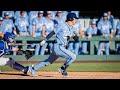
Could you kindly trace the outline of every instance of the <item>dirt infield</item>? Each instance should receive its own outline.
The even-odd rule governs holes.
[[[28,76],[24,76],[22,72],[14,71],[10,72],[0,72],[0,79],[120,79],[120,72],[68,72],[69,76],[68,78],[61,77],[63,76],[58,72],[47,72],[39,71],[37,72],[38,76],[36,77],[29,76],[31,75],[29,73]]]

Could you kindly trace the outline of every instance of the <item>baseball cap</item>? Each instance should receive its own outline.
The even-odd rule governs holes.
[[[62,11],[57,11],[57,13],[62,13]]]
[[[4,14],[5,16],[9,16],[9,12],[5,12]]]
[[[96,24],[96,21],[93,20],[91,23],[92,24]]]
[[[51,11],[47,11],[47,14],[51,14]]]
[[[103,16],[107,16],[107,13],[104,13]]]
[[[75,13],[68,13],[67,18],[67,20],[71,20],[70,21],[74,20],[74,18],[78,19],[78,18]]]
[[[3,19],[4,18],[0,17],[0,21],[3,21]]]
[[[38,14],[43,14],[45,12],[43,11],[39,11]]]

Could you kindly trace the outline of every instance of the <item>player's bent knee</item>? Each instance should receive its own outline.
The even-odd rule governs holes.
[[[74,53],[72,56],[72,60],[75,60],[76,59],[76,55]]]

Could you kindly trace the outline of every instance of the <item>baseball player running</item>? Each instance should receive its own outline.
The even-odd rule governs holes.
[[[31,76],[37,76],[35,72],[39,69],[43,67],[53,63],[54,61],[60,57],[65,58],[66,58],[66,59],[65,63],[57,70],[64,76],[62,77],[68,77],[68,74],[66,70],[73,62],[76,58],[76,55],[70,51],[66,49],[66,47],[71,36],[71,31],[73,28],[73,26],[76,22],[77,17],[76,16],[74,13],[68,13],[66,22],[63,23],[63,25],[57,25],[54,30],[55,31],[53,31],[49,34],[48,35],[45,40],[44,40],[39,44],[43,45],[46,44],[44,43],[55,34],[56,34],[56,37],[54,45],[53,43],[52,53],[50,53],[50,56],[45,60],[33,66],[29,66],[31,74],[33,75]]]

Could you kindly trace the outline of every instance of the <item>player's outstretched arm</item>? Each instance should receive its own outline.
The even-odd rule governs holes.
[[[40,45],[43,46],[46,42],[48,40],[56,33],[53,31],[52,32],[48,34],[46,38],[40,42]]]

